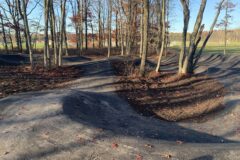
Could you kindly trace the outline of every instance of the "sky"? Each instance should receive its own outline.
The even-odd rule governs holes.
[[[182,32],[183,24],[183,18],[182,7],[180,3],[180,0],[171,0],[170,16],[169,17],[171,26],[170,31],[171,32]],[[205,24],[205,30],[209,29],[215,16],[216,10],[215,11],[216,4],[221,1],[219,0],[207,0],[207,3],[205,11],[203,20],[203,24]],[[228,27],[231,29],[235,29],[239,28],[240,30],[240,1],[238,0],[230,0],[235,4],[237,4],[236,9],[230,14],[232,14],[231,25]],[[189,31],[190,33],[193,29],[193,28],[200,5],[201,0],[191,0],[190,11],[191,11],[190,16]],[[42,13],[42,7],[38,7],[30,16],[31,20],[32,19],[38,20],[40,16]],[[219,18],[220,21],[223,17],[225,12],[222,12]],[[71,15],[70,11],[68,8],[69,14],[68,12],[68,17],[72,16]],[[70,33],[72,29],[69,28]],[[70,22],[70,19],[66,21]],[[43,20],[43,15],[42,18]]]
[[[170,20],[171,26],[170,31],[173,32],[182,32],[183,24],[183,18],[182,7],[179,0],[172,0],[173,2],[173,7],[170,12]],[[205,24],[205,30],[208,30],[210,27],[212,23],[215,16],[216,10],[215,11],[216,4],[221,0],[208,0],[207,3],[206,8],[204,13],[203,24]],[[196,17],[197,16],[200,5],[201,0],[191,0],[190,10],[191,10],[190,16],[189,31],[192,31],[195,23]],[[235,4],[237,4],[236,9],[231,13],[233,17],[232,16],[231,22],[231,26],[230,24],[229,28],[232,29],[240,28],[240,1],[238,0],[233,0],[231,1]],[[219,18],[220,21],[223,18],[224,14],[224,12],[222,12]]]

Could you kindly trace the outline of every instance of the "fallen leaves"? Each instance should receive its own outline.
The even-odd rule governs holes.
[[[236,130],[236,134],[240,134],[240,128],[237,128]]]
[[[160,156],[163,158],[167,158],[168,159],[172,158],[172,155],[168,154],[164,154]]]
[[[43,132],[45,133],[41,134],[41,137],[45,139],[49,139],[49,132]]]
[[[28,67],[30,66],[26,66],[22,65],[24,66],[4,66],[0,67],[0,98],[2,98],[12,94],[30,91],[36,91],[44,89],[48,89],[57,88],[57,84],[70,81],[80,77],[82,70],[78,67],[69,66],[67,67],[62,67],[54,68],[49,70],[45,70],[43,67],[37,66],[32,70]]]
[[[183,144],[183,141],[177,140],[176,143],[180,145]]]
[[[118,148],[120,146],[116,143],[112,143],[111,147],[114,149]]]
[[[153,148],[154,146],[150,144],[146,144],[145,147],[149,148]]]
[[[113,65],[118,75],[122,76],[118,84],[120,88],[118,92],[119,95],[127,100],[131,105],[136,110],[142,115],[152,116],[169,121],[178,121],[190,119],[188,120],[193,121],[203,121],[207,120],[208,113],[214,112],[224,108],[222,104],[226,90],[225,92],[224,86],[216,80],[212,78],[208,77],[204,75],[180,76],[175,74],[171,72],[166,72],[162,74],[157,78],[153,76],[141,78],[137,77],[132,80],[133,78],[128,75],[124,74],[124,68],[127,67],[119,62],[115,63],[113,61]]]
[[[143,157],[139,154],[136,155],[136,160],[143,160]]]
[[[6,151],[5,153],[4,151],[4,155],[6,155],[10,153],[11,152]]]

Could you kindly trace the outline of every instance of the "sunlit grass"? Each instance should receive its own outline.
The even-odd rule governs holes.
[[[222,42],[208,42],[208,43],[204,51],[204,54],[223,54],[224,52],[224,43]],[[240,54],[240,42],[228,42],[226,52],[228,54]],[[171,46],[169,47],[172,49],[179,52],[180,50],[181,42],[172,42]],[[200,42],[199,46],[203,45]],[[187,46],[189,43],[188,41]]]

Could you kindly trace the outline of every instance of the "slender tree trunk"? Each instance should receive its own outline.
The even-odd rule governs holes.
[[[88,47],[88,3],[87,5],[88,1],[87,0],[84,1],[85,3],[84,2],[85,6],[85,48],[87,51]]]
[[[161,13],[162,17],[162,32],[161,36],[162,34],[162,39],[161,50],[159,56],[157,65],[156,70],[156,72],[160,72],[160,68],[163,54],[165,51],[166,35],[165,36],[166,32],[166,25],[165,21],[166,13],[166,0],[162,0],[162,7],[161,11],[162,9],[162,15]]]
[[[119,23],[120,27],[120,31],[121,45],[121,56],[125,55],[124,54],[124,39],[123,26],[122,22],[123,20],[122,16],[121,7],[120,8],[121,4],[121,2],[122,1],[118,0],[118,9],[120,21],[119,20],[120,25]]]
[[[9,53],[8,46],[7,42],[5,29],[3,20],[3,16],[0,11],[0,16],[2,29],[3,37],[5,50],[8,54]]]
[[[188,51],[188,53],[185,58],[184,61],[182,69],[182,74],[192,74],[193,72],[194,67],[193,64],[194,57],[196,45],[196,40],[199,33],[202,22],[204,10],[205,10],[207,0],[202,0],[201,4],[196,21],[194,27],[194,29],[190,37],[190,43]]]
[[[116,11],[116,22],[115,20],[116,26],[115,39],[115,45],[118,49],[118,11]]]
[[[64,37],[65,51],[65,56],[68,56],[69,55],[68,50],[68,44],[67,40],[68,42],[67,37],[66,26],[66,22],[64,22]]]
[[[58,63],[59,61],[59,66],[62,66],[62,63],[63,49],[64,33],[64,29],[65,17],[66,0],[61,0],[61,16],[60,31],[60,39],[59,54],[59,58]]]
[[[49,0],[44,0],[44,19],[45,23],[44,38],[44,66],[45,68],[49,68],[50,63],[49,62],[49,41],[48,32],[49,16]]]
[[[143,14],[144,10],[143,5],[143,0],[142,0],[141,5],[141,16],[140,31],[140,39],[141,37],[140,44],[140,52],[139,57],[141,58],[143,50],[143,35],[144,37],[143,32],[144,34],[143,27],[144,29],[143,24],[143,18],[144,20],[143,16],[144,12]]]
[[[128,27],[126,31],[127,32],[126,37],[126,54],[129,55],[130,55],[132,45],[131,47],[131,40],[132,24],[132,11],[133,13],[132,8],[132,3],[134,2],[130,1],[128,3],[128,11],[129,9],[128,13],[129,11],[127,18],[127,25]]]
[[[122,22],[120,20],[120,27],[121,41],[121,54],[123,57],[124,53],[124,41],[123,28]]]
[[[11,49],[13,52],[14,48],[13,42],[11,34],[11,29],[9,28],[8,30],[9,38],[11,46]]]
[[[91,36],[92,40],[92,48],[95,48],[94,41],[94,33],[93,22],[91,22],[92,37]]]
[[[57,67],[58,61],[58,55],[57,50],[58,52],[57,46],[58,48],[57,42],[56,27],[56,22],[54,8],[53,4],[53,0],[51,0],[50,6],[51,22],[52,36],[53,36],[52,38],[53,42],[52,40],[53,45],[54,59],[54,63]]]
[[[23,50],[22,39],[21,31],[18,32],[19,36],[19,41],[20,51],[22,54]]]
[[[112,0],[109,0],[109,4],[108,17],[108,58],[109,58],[111,54],[112,40],[111,26],[112,24]]]
[[[178,71],[180,75],[182,72],[183,62],[186,55],[186,48],[187,34],[189,22],[190,16],[190,11],[188,7],[189,7],[189,3],[188,3],[183,0],[181,0],[182,6],[183,6],[184,20],[184,25],[182,35],[182,40],[181,51],[179,57],[179,71]]]
[[[224,27],[224,55],[226,55],[227,41],[227,35],[228,21],[228,6],[229,2],[230,1],[226,0],[226,4],[225,15],[225,20],[224,24],[225,22]]]
[[[165,57],[166,57],[168,52],[168,48],[169,46],[168,45],[170,44],[170,40],[169,25],[170,22],[169,21],[169,16],[170,4],[170,0],[166,0],[166,12],[165,10],[166,14],[166,20],[165,20],[168,25],[169,26],[165,26],[165,40],[166,38],[165,43],[165,50],[164,54],[165,52]]]
[[[143,47],[143,51],[141,60],[140,71],[140,76],[144,76],[145,72],[145,66],[147,57],[148,45],[148,33],[149,17],[149,0],[144,0],[144,24],[143,22],[144,26],[144,36]]]
[[[194,65],[195,66],[196,66],[203,52],[203,51],[205,48],[207,44],[207,43],[209,40],[212,34],[213,34],[214,28],[216,26],[219,16],[221,12],[222,6],[225,0],[221,0],[219,4],[218,5],[216,14],[211,26],[211,27],[206,37],[203,42],[202,46],[200,48],[198,53],[195,58]]]
[[[99,0],[98,3],[98,47],[101,48],[102,46],[102,35],[101,34],[102,30],[101,25],[102,27],[101,22],[101,0]]]
[[[23,17],[25,32],[26,36],[26,40],[28,48],[29,55],[31,67],[33,67],[33,57],[32,50],[31,37],[28,23],[27,10],[27,1],[25,0],[22,2],[22,5]]]
[[[80,49],[82,53],[83,49],[84,44],[83,46],[84,41],[83,36],[84,38],[83,32],[83,28],[84,16],[84,12],[83,11],[85,7],[84,8],[84,4],[83,1],[81,6],[82,6],[82,12],[81,16],[80,20],[81,18],[80,23],[80,33],[81,39],[80,40],[81,44]],[[79,13],[80,11],[81,9],[79,9]]]

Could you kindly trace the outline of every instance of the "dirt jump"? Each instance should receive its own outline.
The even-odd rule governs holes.
[[[23,160],[46,159],[57,160],[61,159],[65,160],[70,159],[93,160],[159,160],[163,159],[184,160],[188,160],[239,159],[240,155],[240,74],[240,67],[239,56],[235,55],[228,56],[216,55],[206,55],[201,58],[200,65],[196,71],[217,79],[220,82],[227,88],[227,93],[224,97],[224,109],[214,114],[206,121],[198,123],[196,122],[169,122],[149,116],[143,116],[136,112],[125,99],[121,98],[116,92],[118,89],[117,85],[119,77],[115,75],[110,61],[120,57],[108,59],[92,60],[82,57],[77,59],[69,58],[64,59],[65,64],[70,65],[79,65],[84,72],[82,77],[73,81],[64,83],[65,87],[57,89],[29,92],[16,94],[0,99],[0,159],[7,160]],[[0,57],[0,61],[6,64],[15,63],[16,56],[13,56],[12,61],[7,61],[5,57]],[[167,63],[176,61],[176,57],[173,56],[163,61]],[[176,66],[163,68],[176,70]]]

